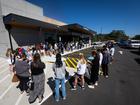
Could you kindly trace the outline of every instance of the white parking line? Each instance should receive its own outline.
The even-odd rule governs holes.
[[[8,63],[8,62],[4,60],[0,60],[0,64],[7,63]]]
[[[1,74],[5,72],[6,71],[8,71],[7,67],[6,69],[2,70],[0,73]]]
[[[19,103],[21,100],[23,96],[23,94],[21,94],[15,104],[16,105],[21,105]]]
[[[4,97],[6,93],[10,90],[13,85],[12,83],[3,93],[0,97],[0,100]]]
[[[10,66],[6,63],[5,63],[1,66],[0,67],[1,68],[2,68],[6,66],[8,67]]]
[[[11,75],[10,74],[6,75],[1,81],[0,79],[0,83],[1,83]]]
[[[41,103],[36,104],[39,105],[40,105],[48,99],[53,93],[52,91],[50,94],[45,97],[44,98]]]
[[[40,105],[48,99],[53,93],[53,90],[50,94],[45,97],[44,98],[41,103],[36,104],[39,105]],[[65,80],[65,84],[67,81],[69,80]],[[61,86],[62,85],[59,85],[59,89]]]

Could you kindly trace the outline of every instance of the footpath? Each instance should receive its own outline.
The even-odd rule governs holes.
[[[20,90],[15,87],[18,85],[18,82],[13,83],[12,81],[13,73],[10,73],[9,68],[8,61],[7,63],[6,58],[0,57],[0,105],[41,105],[41,103],[38,103],[38,100],[32,104],[29,104],[28,100],[28,96],[26,96],[26,93],[20,94]],[[54,86],[53,82],[54,84],[53,77],[54,79],[54,74],[52,68],[53,63],[55,60],[55,56],[50,57],[48,56],[44,56],[41,58],[44,63],[46,64],[46,68],[44,70],[46,79],[45,84],[45,89],[44,98],[42,102],[42,103],[48,99],[53,93]],[[88,47],[83,48],[79,50],[74,50],[71,52],[66,52],[61,56],[65,55],[82,50],[90,47],[92,46],[88,46]],[[74,69],[72,68],[67,68],[67,70],[71,76],[72,75],[74,74]],[[62,59],[65,60],[65,58]]]

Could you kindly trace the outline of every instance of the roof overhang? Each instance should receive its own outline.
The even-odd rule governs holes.
[[[7,26],[8,25],[12,26],[13,27],[29,28],[33,29],[37,29],[42,30],[46,32],[49,31],[63,33],[70,33],[68,32],[73,33],[71,32],[75,33],[78,33],[78,35],[85,35],[83,34],[93,36],[97,33],[96,32],[79,24],[75,23],[76,24],[72,24],[61,26],[60,26],[53,24],[38,20],[23,16],[11,13],[9,14],[8,15],[3,17],[4,24]]]
[[[85,34],[94,36],[96,33],[96,32],[90,29],[79,24],[75,23],[76,24],[72,24],[61,26],[64,27],[65,27],[69,30],[73,32],[81,33],[82,35],[82,33]]]
[[[49,23],[34,19],[30,18],[15,14],[11,13],[12,14],[8,14],[8,15],[3,17],[3,20],[5,25],[9,25],[17,27],[27,28],[31,28],[35,29],[38,28],[46,31],[50,30],[63,31],[68,31],[66,29],[53,24]]]

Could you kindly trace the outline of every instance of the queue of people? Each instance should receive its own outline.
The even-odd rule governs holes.
[[[89,74],[88,78],[89,78],[87,82],[88,83],[88,87],[92,89],[96,88],[94,87],[98,85],[99,75],[102,74],[103,74],[104,77],[107,78],[109,77],[109,69],[108,64],[109,66],[110,62],[113,62],[113,58],[115,50],[114,46],[112,45],[108,48],[107,46],[103,46],[103,48],[101,49],[93,50],[91,53],[92,57],[92,61],[91,58],[89,61],[88,58],[85,62],[85,65],[84,66],[80,63],[80,67],[79,68],[79,63],[77,64],[77,72],[75,74],[75,79],[73,83],[73,86],[71,90],[76,90],[76,86],[78,79],[80,83],[81,81],[81,88],[85,87],[84,86],[83,83],[84,85],[84,76],[88,71],[88,76]],[[80,53],[80,56],[81,54],[83,59],[84,57],[84,55]],[[81,60],[81,57],[79,61],[80,62]],[[82,72],[81,74],[78,72]],[[89,66],[91,67],[88,67]]]
[[[10,72],[13,72],[14,74],[13,78],[15,76],[19,79],[19,83],[16,87],[20,89],[21,92],[19,93],[23,94],[25,91],[29,98],[28,100],[30,104],[31,103],[35,102],[38,97],[40,104],[43,99],[43,97],[45,89],[45,76],[44,72],[45,66],[45,62],[44,64],[41,60],[40,54],[37,52],[33,54],[31,54],[30,58],[26,50],[25,49],[20,47],[21,48],[17,48],[13,53],[10,49],[8,49],[6,54],[7,58],[7,60],[9,63],[10,68]],[[31,83],[30,80],[32,80],[32,84],[30,84]],[[31,86],[29,85],[32,85],[32,89],[31,90]]]
[[[8,62],[9,60],[10,70],[12,67],[14,74],[16,74],[20,81],[17,87],[18,88],[21,90],[21,94],[24,92],[26,92],[29,97],[28,101],[31,103],[35,102],[37,98],[39,99],[39,103],[41,103],[42,102],[45,89],[45,76],[44,71],[45,67],[45,63],[42,62],[40,56],[42,55],[43,51],[39,51],[40,49],[39,47],[35,48],[32,48],[32,51],[29,47],[26,51],[24,48],[20,47],[13,52],[12,51],[8,49],[7,52],[7,57],[9,57]],[[98,49],[97,51],[95,50],[91,52],[93,59],[90,61],[86,59],[83,53],[81,53],[79,54],[79,58],[80,58],[77,64],[77,71],[74,76],[74,78],[72,90],[76,90],[78,81],[80,81],[81,88],[84,89],[85,89],[85,77],[84,77],[88,67],[87,68],[88,64],[91,66],[90,71],[90,75],[88,87],[91,88],[93,88],[98,85],[99,75],[100,70],[107,79],[108,77],[108,65],[110,62],[110,58],[111,56],[111,61],[113,61],[114,52],[115,50],[113,46],[112,45],[109,49],[105,46],[104,45],[103,49]],[[54,72],[55,76],[55,100],[58,102],[60,99],[59,85],[61,84],[62,95],[62,99],[65,100],[66,98],[66,85],[65,87],[66,64],[62,60],[61,53],[64,51],[58,51],[58,50],[55,44],[55,51],[56,60],[52,68]],[[31,89],[29,85],[30,78],[32,81],[33,88]],[[62,50],[61,47],[60,50]],[[45,50],[48,51],[48,49]]]

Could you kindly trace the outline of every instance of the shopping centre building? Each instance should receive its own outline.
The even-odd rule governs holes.
[[[84,40],[90,43],[93,37],[96,33],[95,31],[91,30],[88,28],[76,23],[69,24],[44,16],[43,12],[43,8],[40,7],[30,3],[24,0],[0,0],[0,56],[4,56],[7,48],[15,49],[16,48],[19,46],[24,46],[31,45],[47,41],[52,42],[56,42],[60,41],[64,42],[67,41],[71,41]]]

